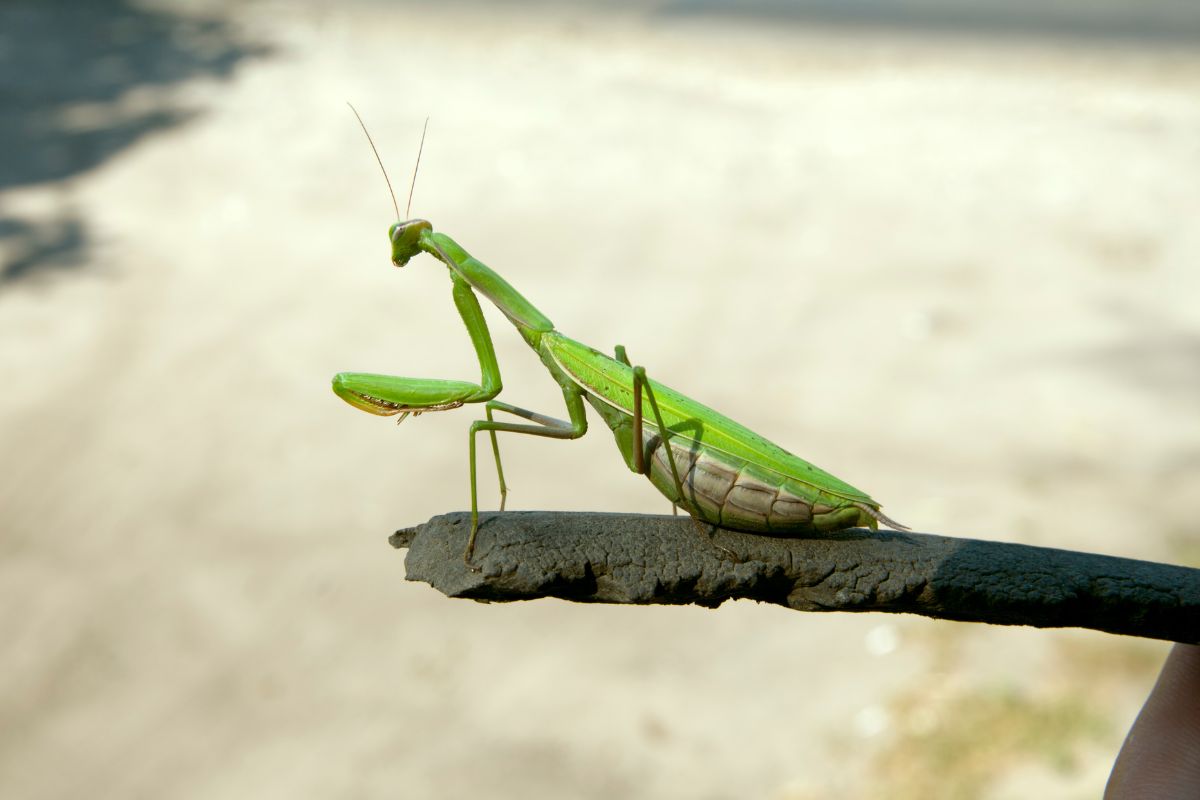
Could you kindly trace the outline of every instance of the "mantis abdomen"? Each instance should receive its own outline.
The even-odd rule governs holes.
[[[651,453],[649,478],[659,491],[694,517],[711,524],[743,531],[790,533],[818,530],[835,530],[858,525],[877,528],[876,519],[866,511],[837,497],[825,497],[817,490],[733,456],[702,447],[693,439],[675,434],[671,436],[671,447],[683,489],[682,497],[676,489],[664,445],[656,429],[646,429],[642,444]]]
[[[643,472],[663,495],[693,516],[706,523],[744,531],[792,533],[835,530],[860,525],[876,529],[878,521],[892,525],[869,496],[798,457],[725,416],[656,381],[648,380],[660,407],[679,480],[675,479],[659,425],[642,419],[641,441],[635,444],[634,368],[551,330],[538,339],[549,363],[564,372],[612,429],[627,464],[634,472]]]

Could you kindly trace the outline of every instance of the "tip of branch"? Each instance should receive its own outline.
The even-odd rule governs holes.
[[[393,548],[400,549],[410,548],[413,540],[423,526],[418,525],[399,529],[389,536],[388,541]]]

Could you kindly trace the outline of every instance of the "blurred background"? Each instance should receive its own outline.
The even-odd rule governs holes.
[[[6,798],[171,797],[875,798],[1096,798],[1168,645],[1088,632],[993,628],[890,615],[807,615],[741,601],[718,609],[590,607],[551,601],[489,606],[451,600],[404,578],[403,555],[386,544],[390,531],[467,505],[466,409],[394,423],[352,410],[329,392],[329,377],[342,369],[473,380],[479,373],[440,266],[424,257],[400,272],[388,263],[392,201],[346,100],[363,112],[404,203],[423,119],[432,117],[412,207],[523,290],[566,334],[606,351],[619,342],[654,375],[864,489],[914,529],[1200,565],[1200,314],[1200,6],[1171,0],[826,2],[680,0],[570,3],[18,2],[0,3],[0,631],[0,790]],[[628,470],[595,416],[581,441],[504,440],[511,508],[666,512],[662,497]],[[505,319],[488,308],[509,402],[560,416],[562,396]],[[481,501],[495,507],[495,479],[484,469]]]

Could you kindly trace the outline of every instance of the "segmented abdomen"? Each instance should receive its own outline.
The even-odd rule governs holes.
[[[833,497],[823,498],[814,490],[808,490],[808,498],[798,493],[805,490],[786,478],[732,456],[701,450],[695,441],[686,437],[672,437],[672,448],[684,495],[678,497],[665,449],[656,431],[643,430],[643,446],[650,451],[650,479],[661,492],[695,517],[722,527],[751,531],[799,532],[869,523],[865,514],[860,522],[857,509],[849,510],[845,502]],[[836,524],[830,515],[845,517],[848,511],[853,518]]]

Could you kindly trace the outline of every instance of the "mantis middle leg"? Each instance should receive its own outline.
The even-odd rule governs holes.
[[[463,560],[471,570],[479,570],[471,564],[479,527],[476,456],[476,433],[487,430],[491,438],[501,489],[501,506],[502,510],[507,490],[504,481],[496,439],[496,432],[510,432],[559,439],[577,439],[586,433],[587,425],[582,392],[574,386],[563,386],[563,394],[569,417],[569,422],[498,401],[489,401],[486,407],[487,419],[473,421],[469,433],[469,450],[471,505],[471,528]],[[492,416],[492,411],[503,411],[537,423],[532,425],[496,421]]]

